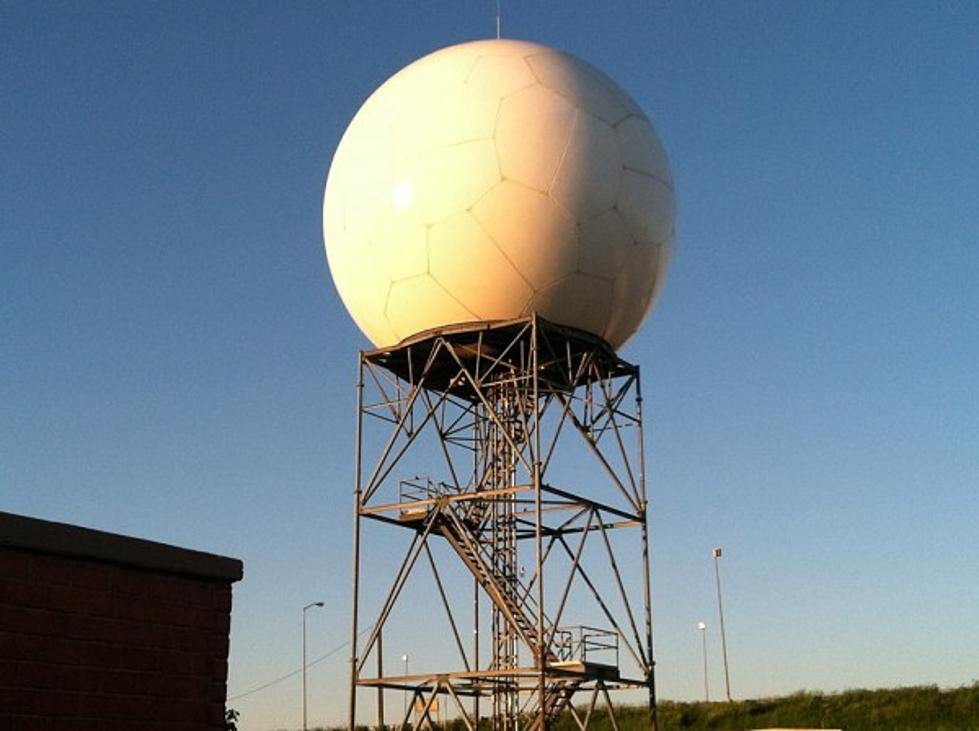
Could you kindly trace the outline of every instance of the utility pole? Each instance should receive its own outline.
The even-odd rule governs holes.
[[[699,621],[697,627],[701,634],[702,640],[703,667],[704,679],[705,702],[709,702],[708,666],[708,662],[706,636],[706,632],[707,626],[705,622]]]
[[[306,614],[307,610],[313,607],[323,607],[325,602],[314,602],[307,605],[302,608],[302,725],[303,731],[307,731],[307,691],[306,674],[307,664],[306,641]]]
[[[714,559],[720,627],[724,668],[726,696],[728,703],[732,700],[730,688],[730,684],[724,619],[722,603],[721,584],[719,569],[719,560],[722,555],[722,547],[717,547],[712,550],[712,555]]]

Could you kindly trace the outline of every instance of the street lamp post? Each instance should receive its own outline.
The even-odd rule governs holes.
[[[306,611],[313,607],[323,607],[325,603],[321,601],[308,604],[302,608],[302,709],[302,725],[303,731],[307,731],[307,691],[306,674],[307,664],[306,641]]]
[[[708,666],[706,636],[706,632],[707,626],[705,622],[699,621],[697,627],[702,637],[702,646],[703,664],[704,680],[705,702],[709,702]]]
[[[722,645],[722,651],[724,667],[726,697],[728,702],[732,700],[730,688],[730,684],[728,664],[728,658],[726,646],[726,638],[722,602],[721,585],[719,569],[719,560],[722,555],[722,547],[717,547],[712,550],[712,555],[714,559],[718,604],[720,629]]]
[[[403,714],[406,718],[408,714],[408,706],[407,689],[403,693]],[[408,666],[409,658],[408,654],[403,654],[401,658],[404,666],[404,676],[408,676]]]

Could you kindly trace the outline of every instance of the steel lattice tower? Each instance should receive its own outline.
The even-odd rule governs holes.
[[[435,726],[439,701],[471,731],[544,731],[560,713],[569,713],[582,731],[589,727],[599,700],[606,704],[613,729],[618,729],[610,690],[646,688],[651,728],[656,729],[647,519],[639,368],[623,360],[600,338],[534,316],[509,322],[449,327],[415,336],[397,346],[361,353],[359,373],[353,563],[353,606],[349,720],[351,731],[359,724],[358,689],[376,688],[376,724],[384,728],[384,690],[411,694],[396,728]],[[407,584],[430,572],[450,630],[430,640],[459,659],[453,667],[411,674],[385,672],[384,632]],[[365,538],[367,527],[411,533],[407,549],[378,607],[362,607],[362,585],[367,579],[363,562],[375,543]],[[580,623],[580,616],[600,618],[600,627]],[[464,641],[463,624],[472,625],[472,641]],[[421,477],[409,471],[421,463],[428,473]],[[414,617],[421,632],[429,617]]]

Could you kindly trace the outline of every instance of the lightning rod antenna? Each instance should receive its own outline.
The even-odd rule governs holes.
[[[496,0],[496,37],[498,41],[501,37],[501,0]]]

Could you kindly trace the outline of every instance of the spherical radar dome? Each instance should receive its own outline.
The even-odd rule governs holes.
[[[467,42],[437,51],[400,70],[368,98],[346,130],[330,167],[324,201],[324,235],[330,268],[341,297],[359,327],[376,346],[385,348],[423,330],[457,323],[514,319],[535,312],[549,320],[597,334],[617,348],[637,330],[662,286],[673,245],[675,210],[672,178],[664,151],[649,121],[632,99],[602,72],[566,53],[538,44],[509,40]]]

